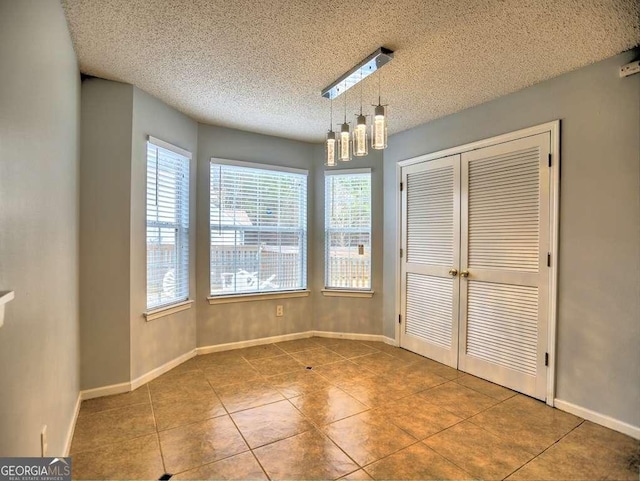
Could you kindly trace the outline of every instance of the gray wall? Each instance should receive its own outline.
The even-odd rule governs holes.
[[[40,456],[40,428],[48,425],[49,455],[64,455],[65,441],[73,416],[79,390],[78,259],[78,207],[79,71],[62,9],[57,2],[1,0],[0,5],[0,175],[0,290],[15,290],[15,300],[7,305],[5,323],[0,332],[0,456]]]
[[[315,147],[311,144],[225,128],[199,124],[198,135],[196,278],[197,284],[197,294],[196,298],[198,319],[197,342],[200,347],[313,330],[313,301],[317,293],[316,286],[308,285],[314,291],[310,297],[266,300],[227,304],[209,305],[207,299],[209,292],[209,181],[210,177],[209,168],[211,157],[215,157],[305,169],[309,170],[309,199],[314,199],[314,182],[312,165]],[[311,201],[309,207],[308,238],[312,239],[314,235]],[[284,305],[284,317],[276,317],[275,313],[277,304]],[[308,280],[314,279],[313,263],[308,261]],[[309,241],[308,254],[311,260],[313,246]]]
[[[315,181],[315,194],[311,199],[314,216],[315,234],[311,259],[314,264],[313,284],[316,290],[314,294],[314,306],[315,330],[337,332],[371,334],[382,334],[383,276],[382,256],[384,251],[383,240],[383,173],[382,152],[371,149],[366,157],[355,157],[348,163],[343,163],[330,170],[362,168],[371,168],[372,182],[372,287],[374,294],[372,298],[326,297],[319,292],[324,286],[324,219],[325,211],[324,172],[326,168],[324,164],[324,145],[315,145],[314,175]]]
[[[640,75],[622,79],[618,77],[618,67],[637,58],[637,51],[623,54],[482,105],[392,136],[385,154],[385,253],[384,262],[385,274],[384,333],[391,336],[395,328],[395,269],[397,206],[395,201],[397,161],[459,145],[561,118],[561,176],[558,328],[557,335],[557,398],[564,400],[640,427],[640,197]]]
[[[89,79],[82,82],[81,120],[82,124],[81,140],[80,195],[80,282],[81,356],[81,388],[85,390],[129,381],[130,355],[129,315],[130,263],[129,240],[131,169],[131,145],[133,94],[133,86],[100,79]]]
[[[138,88],[133,88],[133,114],[131,164],[131,194],[130,283],[131,375],[132,380],[196,348],[196,307],[148,322],[143,315],[146,309],[146,137],[150,135],[187,150],[193,154],[190,171],[190,298],[195,299],[195,233],[196,201],[197,123]]]

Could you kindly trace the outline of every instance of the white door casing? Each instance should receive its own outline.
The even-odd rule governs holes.
[[[398,264],[398,306],[402,321],[398,326],[397,336],[401,346],[452,366],[541,399],[553,406],[555,354],[555,320],[557,265],[557,243],[559,172],[559,122],[555,121],[497,137],[400,162],[397,170],[405,188],[399,191],[399,240],[404,253]],[[455,158],[459,161],[458,182],[453,182],[458,204],[458,228],[453,243],[459,246],[458,262],[452,266],[469,277],[449,277],[444,265],[451,257],[442,257],[443,248],[422,250],[432,257],[423,259],[411,258],[411,221],[408,202],[413,202],[416,207],[430,195],[424,193],[409,199],[411,176],[417,181],[430,163],[434,171],[453,161],[455,171]],[[457,355],[447,351],[442,334],[448,331],[419,332],[416,327],[433,325],[433,321],[424,314],[430,305],[442,327],[450,311],[451,319],[451,347],[458,350]],[[441,309],[447,304],[444,297],[449,291],[453,299],[449,311]],[[414,238],[419,239],[420,230],[414,227]],[[552,268],[547,267],[548,254],[552,260]],[[439,209],[436,203],[431,205],[431,211]],[[551,153],[555,159],[551,169]],[[414,254],[421,253],[413,246]],[[418,217],[417,209],[412,218]]]

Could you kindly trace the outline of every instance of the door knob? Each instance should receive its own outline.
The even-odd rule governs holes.
[[[469,276],[469,272],[465,270],[463,271],[461,271],[460,274],[461,277],[466,278]]]
[[[453,268],[449,270],[449,274],[453,277],[454,277],[458,274],[458,270],[454,268]]]

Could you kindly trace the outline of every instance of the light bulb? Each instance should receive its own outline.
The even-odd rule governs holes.
[[[351,161],[351,147],[349,123],[344,122],[341,127],[340,138],[338,150],[339,150],[339,160],[344,161]]]
[[[327,135],[326,144],[326,158],[325,165],[331,167],[336,166],[336,137],[334,131],[328,131]]]
[[[356,127],[355,127],[353,136],[354,138],[353,155],[358,156],[366,156],[368,152],[367,133],[366,118],[364,115],[360,114],[357,119]]]
[[[380,150],[387,147],[387,120],[384,106],[378,104],[375,108],[374,120],[372,126],[372,148]]]

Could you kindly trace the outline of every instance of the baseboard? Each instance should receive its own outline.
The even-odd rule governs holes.
[[[85,400],[117,394],[125,393],[131,391],[131,383],[127,382],[116,384],[90,389],[81,391],[80,396],[81,400]]]
[[[399,347],[399,345],[397,341],[393,338],[388,337],[386,336],[382,336],[383,338],[383,342],[387,344],[395,347]]]
[[[294,333],[268,337],[242,341],[199,347],[196,349],[197,355],[207,354],[211,353],[238,349],[273,343],[306,338],[313,336],[313,331],[304,331],[306,332]]]
[[[186,361],[196,356],[196,348],[190,351],[181,355],[176,358],[154,369],[131,381],[130,386],[130,390],[132,391],[158,377]]]
[[[371,341],[384,342],[384,336],[380,335],[353,333],[334,332],[328,331],[311,331],[313,336],[319,337],[341,339],[355,340],[366,341]]]
[[[640,427],[632,425],[603,414],[598,413],[589,409],[555,398],[554,403],[555,407],[559,409],[583,418],[622,433],[630,436],[636,439],[640,439]]]
[[[82,398],[82,393],[79,391],[76,401],[74,409],[74,413],[69,427],[67,433],[65,444],[64,452],[63,456],[68,457],[70,453],[71,445],[80,409]]]

